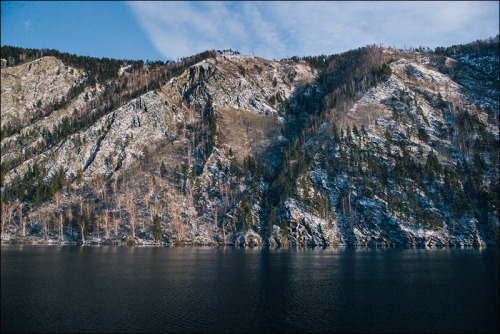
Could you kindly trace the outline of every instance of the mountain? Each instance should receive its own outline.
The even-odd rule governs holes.
[[[273,61],[234,52],[208,51],[175,63],[131,61],[82,57],[56,51],[2,47],[1,102],[2,240],[16,242],[65,242],[146,244],[171,243],[181,244],[286,245],[359,245],[446,246],[499,245],[498,194],[499,150],[499,42],[497,38],[433,50],[399,50],[372,45],[336,55],[285,59]]]

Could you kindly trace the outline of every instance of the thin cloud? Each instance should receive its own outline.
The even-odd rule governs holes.
[[[31,21],[24,21],[23,24],[24,22],[24,26],[25,30],[29,30],[31,25]]]
[[[337,53],[369,44],[381,44],[398,47],[422,45],[432,47],[464,43],[498,34],[499,19],[498,14],[499,2],[308,2],[265,2],[128,2],[129,7],[150,40],[161,54],[172,59],[188,56],[209,49],[234,49],[246,54],[253,52],[257,55],[267,58],[281,58],[294,55],[300,56]]]

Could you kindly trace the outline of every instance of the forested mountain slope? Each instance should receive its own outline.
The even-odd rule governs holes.
[[[1,47],[6,66],[2,68],[2,144],[2,240],[41,242],[67,242],[148,244],[157,242],[207,244],[274,245],[383,245],[452,246],[498,244],[499,48],[498,38],[444,49],[405,51],[369,46],[337,55],[299,58],[272,61],[231,52],[208,51],[175,63],[149,63],[80,57],[57,52]]]

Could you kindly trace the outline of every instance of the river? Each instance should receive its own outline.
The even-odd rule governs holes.
[[[432,249],[298,248],[283,249],[218,247],[180,247],[48,246],[1,245],[1,332],[8,332],[476,332],[499,332],[499,248],[465,249]]]

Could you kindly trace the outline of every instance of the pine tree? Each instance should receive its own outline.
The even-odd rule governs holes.
[[[153,232],[155,241],[159,241],[161,239],[162,235],[162,230],[160,218],[157,213],[153,220]]]
[[[166,167],[163,161],[162,161],[160,169],[160,175],[162,178],[165,177],[167,172]]]
[[[83,176],[83,172],[81,167],[80,169],[78,169],[76,177],[76,183],[79,184],[80,184],[81,180],[82,182]]]
[[[282,234],[286,236],[288,236],[289,232],[288,225],[285,219],[282,219],[280,225],[280,229]]]
[[[175,169],[174,176],[175,183],[179,185],[180,181],[181,174],[181,170],[179,165],[176,165]]]
[[[274,207],[271,207],[268,217],[268,230],[269,236],[272,236],[273,228],[273,226],[277,224],[276,217],[276,212]]]

